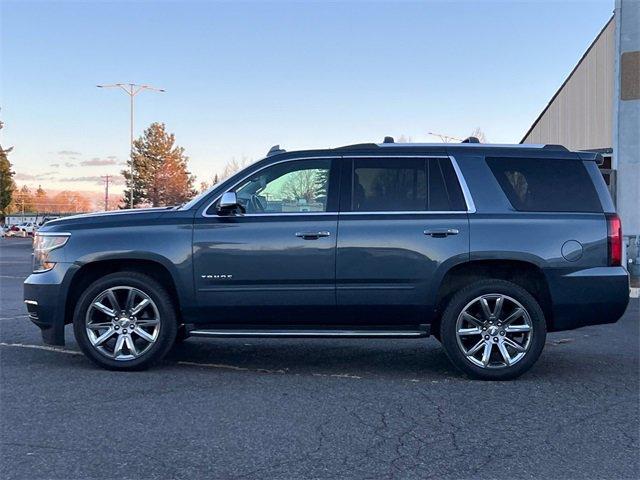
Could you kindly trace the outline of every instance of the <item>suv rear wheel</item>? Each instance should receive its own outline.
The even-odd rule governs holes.
[[[487,380],[506,380],[516,378],[529,370],[539,357],[544,346],[546,337],[546,326],[543,312],[534,297],[520,286],[504,280],[489,279],[476,282],[464,288],[451,298],[443,314],[440,327],[440,334],[446,353],[455,366],[472,378]]]
[[[138,370],[147,368],[162,358],[174,343],[177,330],[177,322],[174,307],[169,295],[162,285],[149,276],[135,272],[118,272],[104,277],[91,284],[83,293],[76,306],[73,323],[75,337],[81,349],[93,362],[102,367],[115,370]]]

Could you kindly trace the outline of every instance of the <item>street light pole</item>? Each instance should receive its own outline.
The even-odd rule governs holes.
[[[134,99],[137,94],[144,90],[150,90],[158,92],[165,92],[165,90],[147,85],[142,85],[131,83],[126,84],[118,83],[117,84],[97,85],[98,88],[121,88],[126,94],[130,96],[130,176],[131,180],[130,189],[130,208],[134,209],[134,200],[133,196],[134,184],[134,167],[133,154],[134,132]]]

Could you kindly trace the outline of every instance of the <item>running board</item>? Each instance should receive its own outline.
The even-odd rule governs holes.
[[[275,328],[196,328],[192,325],[187,327],[188,335],[193,337],[236,338],[258,337],[267,338],[421,338],[428,337],[430,333],[430,325],[420,325],[410,329],[368,328]]]

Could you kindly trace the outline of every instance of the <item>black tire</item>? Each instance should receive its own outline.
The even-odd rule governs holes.
[[[528,291],[517,285],[507,281],[495,279],[488,279],[475,282],[456,293],[448,303],[441,319],[440,328],[440,336],[442,344],[448,357],[456,367],[471,378],[483,380],[510,380],[518,377],[530,369],[538,359],[545,344],[546,336],[546,324],[543,312],[535,298]],[[499,366],[495,368],[477,365],[466,355],[458,340],[457,323],[465,308],[475,300],[483,296],[495,294],[510,297],[521,305],[528,315],[531,325],[531,337],[524,355],[517,361],[511,365]],[[497,345],[494,351],[492,346],[487,347],[492,359],[497,355],[503,358],[502,352]],[[473,342],[478,338],[478,344],[485,341],[486,336],[482,333],[479,337],[474,337]],[[489,320],[482,316],[483,328],[487,328]],[[488,336],[490,340],[502,341],[502,338]],[[469,347],[468,352],[473,349]]]
[[[98,366],[112,370],[145,370],[163,358],[175,342],[178,327],[176,315],[173,303],[165,288],[158,282],[145,274],[124,271],[107,275],[93,282],[82,294],[75,307],[73,322],[75,338],[84,354]],[[128,287],[136,289],[148,296],[152,301],[159,315],[159,329],[156,340],[139,357],[128,360],[118,360],[110,358],[99,351],[91,342],[87,333],[85,320],[89,309],[95,299],[103,292],[114,287]],[[109,316],[104,318],[109,321]]]

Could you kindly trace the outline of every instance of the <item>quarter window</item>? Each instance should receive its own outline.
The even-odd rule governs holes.
[[[565,212],[603,212],[602,208],[595,188],[583,163],[578,160],[539,158],[488,158],[487,162],[502,189],[515,209],[520,211]]]

